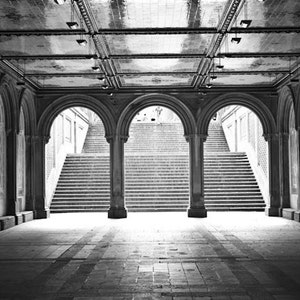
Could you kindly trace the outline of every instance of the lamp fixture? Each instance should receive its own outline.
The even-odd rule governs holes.
[[[66,23],[70,29],[74,29],[73,30],[78,28],[79,27],[78,23],[74,20],[74,17],[75,13],[74,15],[75,9],[74,4],[74,0],[71,0],[70,3],[71,12],[70,13],[70,21]]]
[[[102,89],[108,89],[109,86],[107,84],[103,84],[105,85],[102,85]]]
[[[206,86],[206,88],[210,88],[208,89],[212,88],[212,84],[211,83],[207,83]]]
[[[112,97],[113,95],[113,93],[111,92],[107,94],[108,96]]]
[[[239,44],[241,40],[241,38],[236,36],[234,37],[232,37],[231,42],[235,44]]]
[[[66,22],[66,23],[70,29],[74,29],[73,30],[78,28],[78,26],[79,26],[77,22],[73,21],[69,21],[71,22]]]
[[[92,65],[92,70],[95,72],[99,71],[100,67],[99,69],[99,66],[95,66],[97,65],[93,66]]]
[[[213,75],[210,76],[211,80],[216,80],[217,78],[217,76],[213,74]]]
[[[103,77],[98,77],[97,79],[100,81],[104,81],[106,79]]]
[[[54,0],[55,3],[59,5],[63,5],[66,1],[67,0]]]
[[[78,45],[83,47],[87,45],[87,41],[84,39],[78,39],[75,41],[79,44]]]
[[[245,19],[240,21],[240,25],[244,28],[247,28],[251,25],[252,21],[253,20],[247,20]]]
[[[223,69],[224,68],[224,64],[223,66],[221,62],[221,57],[219,57],[219,62],[216,66],[217,69]]]

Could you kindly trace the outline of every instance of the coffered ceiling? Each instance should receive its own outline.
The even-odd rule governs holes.
[[[21,81],[26,81],[38,89],[51,89],[86,88],[111,91],[153,90],[163,88],[167,90],[198,90],[222,87],[263,87],[274,86],[298,76],[300,57],[300,0],[73,0],[1,0],[0,13],[0,60],[7,66],[17,73]],[[72,29],[65,23],[71,21],[78,24],[78,28]],[[78,40],[86,40],[86,46],[79,45]],[[239,44],[232,42],[240,40]]]

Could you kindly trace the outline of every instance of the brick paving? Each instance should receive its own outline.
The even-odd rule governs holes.
[[[210,212],[207,219],[186,218],[186,213],[130,213],[127,219],[113,220],[107,219],[107,213],[75,214],[52,214],[50,219],[28,222],[7,230],[0,232],[0,299],[74,299],[78,300],[97,299],[222,299],[275,299],[280,300],[299,299],[300,291],[300,223],[281,218],[270,218],[259,212],[245,213]]]

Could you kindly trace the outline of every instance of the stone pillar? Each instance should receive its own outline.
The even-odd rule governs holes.
[[[124,137],[116,135],[107,139],[110,144],[110,195],[110,207],[108,211],[108,218],[127,218],[127,211],[125,207],[124,190],[124,144],[127,140],[127,137]]]
[[[7,136],[7,178],[6,183],[7,181],[7,214],[15,216],[19,213],[20,209],[18,204],[17,189],[17,136],[18,138],[17,131],[14,129],[8,131]]]
[[[280,173],[279,158],[279,135],[274,133],[272,134],[263,135],[268,142],[269,156],[268,154],[269,160],[269,202],[265,210],[266,215],[271,216],[280,216],[280,178],[279,171]]]
[[[280,217],[282,214],[282,209],[285,208],[289,208],[290,206],[290,180],[289,167],[290,169],[289,162],[289,134],[284,132],[283,132],[279,134],[279,139],[280,155],[279,160],[280,166],[280,170],[279,174],[280,178]]]
[[[297,128],[298,144],[298,174],[297,172],[298,176],[298,195],[297,206],[297,210],[300,211],[300,127]]]
[[[34,154],[35,156],[34,145],[34,137],[26,134],[25,139],[25,146],[26,172],[26,210],[29,211],[33,211],[35,206],[35,190],[34,192],[35,186],[35,159]]]
[[[34,140],[35,160],[35,167],[34,178],[33,178],[35,186],[34,188],[35,192],[35,218],[48,218],[50,215],[50,211],[46,204],[45,189],[45,146],[49,140],[49,136],[36,136],[32,139]]]
[[[200,218],[207,217],[207,211],[204,204],[204,149],[203,144],[206,139],[207,135],[195,134],[185,137],[189,143],[189,153],[190,161],[189,165],[190,171],[190,205],[188,211],[188,217],[196,217]]]

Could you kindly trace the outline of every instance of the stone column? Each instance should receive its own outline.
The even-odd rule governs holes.
[[[35,178],[34,174],[35,170],[34,143],[34,137],[30,135],[26,135],[25,137],[26,147],[25,151],[26,163],[26,210],[29,211],[33,211],[35,206],[35,195],[34,191],[35,185]]]
[[[207,211],[204,204],[204,149],[203,144],[206,139],[207,135],[196,134],[191,135],[186,137],[186,138],[189,143],[189,154],[190,160],[189,164],[190,174],[190,205],[188,211],[188,217],[196,217],[200,218],[207,217]]]
[[[15,216],[19,213],[20,209],[18,204],[17,189],[17,136],[18,138],[17,131],[13,129],[7,132],[7,174],[7,214]]]
[[[279,158],[279,135],[274,133],[272,134],[263,135],[268,142],[269,156],[268,154],[269,160],[269,202],[265,210],[266,215],[271,216],[280,216],[280,179],[279,171],[280,173]]]
[[[50,211],[46,204],[45,189],[45,146],[49,140],[49,136],[35,136],[33,139],[34,143],[35,157],[35,169],[33,181],[34,181],[35,199],[35,218],[48,218],[50,215]]]
[[[279,134],[279,139],[280,155],[279,160],[280,166],[280,170],[279,174],[280,178],[280,217],[282,214],[282,209],[285,208],[289,208],[290,206],[290,187],[289,160],[289,134],[285,132],[283,132]]]
[[[297,210],[300,211],[300,127],[297,128],[298,144],[298,197],[297,206]],[[299,216],[299,220],[300,222],[300,218]]]
[[[127,137],[123,137],[117,135],[112,137],[106,138],[110,144],[110,195],[110,207],[108,211],[108,218],[127,218],[127,211],[125,207],[124,190],[124,144],[127,140]]]

